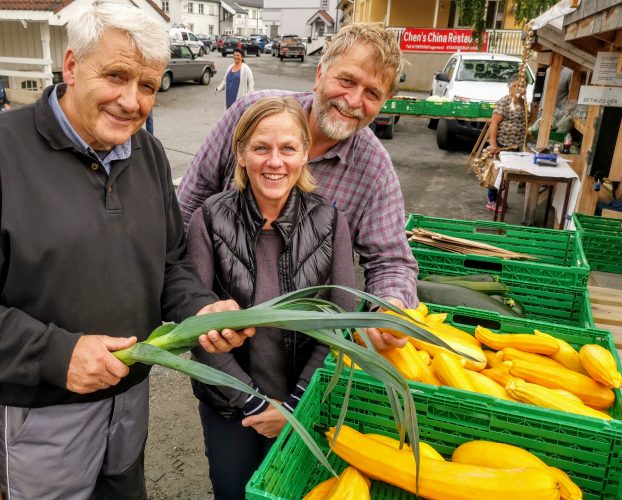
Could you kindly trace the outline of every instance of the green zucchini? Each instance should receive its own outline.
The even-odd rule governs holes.
[[[490,311],[509,316],[519,317],[520,315],[507,305],[494,299],[483,293],[459,286],[446,283],[439,283],[420,280],[417,284],[417,291],[420,302],[444,305],[456,307],[461,306],[477,309],[481,309]]]

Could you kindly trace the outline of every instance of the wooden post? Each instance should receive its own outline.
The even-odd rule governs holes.
[[[575,211],[589,215],[594,214],[598,198],[598,194],[594,189],[594,185],[595,179],[589,175],[588,168],[588,157],[592,149],[595,137],[595,125],[601,110],[601,106],[588,106],[588,112],[586,120],[585,132],[582,143],[580,157],[580,171],[579,176],[581,183],[581,190]]]
[[[621,124],[616,141],[616,145],[612,159],[609,173],[607,177],[610,181],[618,182],[622,181],[622,126]]]
[[[550,132],[552,124],[556,101],[557,92],[562,64],[563,56],[558,53],[554,53],[552,57],[552,62],[549,68],[546,87],[543,98],[544,104],[538,130],[537,148],[544,148],[548,146]],[[534,214],[538,202],[539,186],[534,184],[527,183],[525,190],[525,202],[523,216],[523,224],[532,225],[534,221]]]
[[[571,80],[570,85],[568,97],[568,101],[577,101],[578,99],[580,88],[582,82],[583,74],[580,70],[574,70]]]

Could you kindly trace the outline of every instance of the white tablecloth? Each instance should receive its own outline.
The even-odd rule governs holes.
[[[569,166],[568,161],[558,157],[557,162],[557,166],[553,167],[540,166],[533,163],[533,154],[526,152],[522,153],[510,152],[500,152],[500,159],[494,163],[498,168],[498,173],[495,182],[495,186],[498,190],[502,181],[504,172],[523,173],[536,176],[547,177],[572,178],[571,190],[566,211],[566,220],[563,227],[567,227],[570,217],[575,210],[576,205],[580,192],[581,184],[578,176],[574,170]],[[555,193],[552,201],[552,205],[555,209],[556,220],[561,226],[561,218],[566,190],[565,185],[555,189]]]

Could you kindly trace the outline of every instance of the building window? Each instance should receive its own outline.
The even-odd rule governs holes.
[[[329,5],[329,1],[327,0],[322,0],[322,9],[328,9]]]
[[[24,90],[37,91],[38,87],[38,85],[37,81],[33,80],[29,80],[25,81],[21,81],[21,88]]]
[[[216,15],[216,5],[212,3],[210,3],[209,6],[209,14],[212,15]]]
[[[203,3],[199,3],[198,6],[198,14],[204,14],[204,5]]]
[[[192,14],[194,11],[194,6],[192,2],[188,2],[187,5],[187,13],[188,13]]]
[[[256,11],[255,9],[251,9],[250,12],[250,18],[252,19],[256,19]]]
[[[161,7],[163,12],[165,13],[169,13],[169,1],[167,0],[163,0],[161,3]]]
[[[241,36],[242,34],[242,28],[240,27],[239,26],[236,30],[236,35],[237,35]]]
[[[244,17],[240,14],[237,14],[236,17],[237,19],[241,19]]]
[[[208,33],[209,35],[213,35],[214,33],[214,27],[213,25],[209,25],[208,28]]]

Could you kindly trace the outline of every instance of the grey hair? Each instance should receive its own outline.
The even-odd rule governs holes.
[[[324,52],[320,62],[322,69],[326,69],[339,57],[354,46],[367,44],[373,48],[375,53],[375,63],[383,68],[391,80],[390,96],[395,94],[399,87],[400,74],[403,67],[403,57],[396,36],[385,28],[381,23],[352,23],[341,28],[337,34],[333,36]]]
[[[106,3],[96,3],[72,17],[67,23],[68,47],[74,51],[77,59],[81,60],[89,55],[95,45],[108,30],[116,30],[126,33],[130,44],[140,52],[147,63],[154,63],[167,64],[170,58],[170,43],[165,25],[153,19],[141,9],[128,5],[110,2]]]

